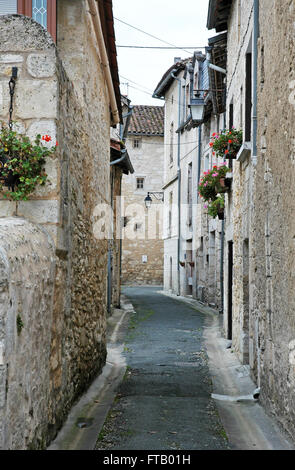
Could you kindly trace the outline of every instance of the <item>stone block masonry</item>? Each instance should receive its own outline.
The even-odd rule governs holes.
[[[163,186],[164,154],[163,135],[146,135],[145,123],[151,123],[147,119],[149,107],[143,107],[142,120],[139,135],[128,134],[127,145],[128,151],[135,171],[133,175],[123,176],[122,193],[124,197],[124,204],[126,223],[123,232],[122,251],[122,283],[126,285],[163,285],[164,256],[163,226],[163,203],[153,197],[153,205],[147,212],[144,201],[148,191],[161,191]],[[161,110],[161,107],[151,107],[152,111]],[[142,187],[138,187],[138,179],[142,180]],[[133,115],[137,116],[138,112],[136,108]],[[135,122],[131,120],[131,130]],[[138,147],[135,147],[134,141],[138,142]]]
[[[25,448],[37,441],[41,443],[46,441],[45,430],[48,417],[48,406],[50,391],[50,372],[49,367],[51,348],[51,332],[55,276],[55,250],[53,242],[46,231],[41,227],[20,218],[0,218],[0,345],[1,349],[0,360],[0,449],[6,449]]]
[[[97,51],[97,45],[85,1],[74,4],[82,10],[76,20],[84,32],[79,46],[83,51],[81,62],[65,63],[60,60],[69,45],[61,42],[62,53],[56,48],[48,32],[30,18],[16,15],[0,17],[0,121],[8,122],[9,98],[8,84],[12,66],[18,66],[18,76],[14,106],[15,127],[33,138],[37,133],[51,135],[53,146],[57,137],[59,144],[56,154],[45,164],[49,177],[46,186],[37,190],[28,200],[17,204],[0,196],[0,403],[0,449],[44,449],[56,435],[74,402],[102,369],[106,356],[106,337],[107,240],[97,240],[93,235],[94,211],[97,204],[110,202],[109,163],[110,159],[109,138],[110,132],[109,99]],[[58,22],[63,23],[66,12],[61,9]],[[77,25],[72,20],[71,25],[73,35]],[[79,77],[78,84],[71,80],[72,76]],[[82,94],[80,86],[86,83]],[[18,334],[17,325],[22,328]]]

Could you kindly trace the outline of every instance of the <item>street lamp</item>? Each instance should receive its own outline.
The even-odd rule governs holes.
[[[149,194],[148,192],[148,194],[144,201],[145,203],[146,208],[149,209],[151,207],[152,203],[152,199]]]
[[[152,199],[151,195],[155,197],[156,199],[161,201],[164,202],[164,192],[148,192],[147,196],[144,201],[145,203],[146,208],[148,209],[151,207],[152,203]]]
[[[194,121],[198,121],[199,122],[203,121],[204,117],[205,107],[205,103],[203,98],[193,98],[188,106],[190,108],[193,122]]]

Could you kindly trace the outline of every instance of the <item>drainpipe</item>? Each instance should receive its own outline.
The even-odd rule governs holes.
[[[181,230],[181,179],[180,156],[180,132],[178,132],[178,148],[177,165],[178,187],[178,237],[177,258],[178,280],[178,290],[177,295],[180,296],[180,264]],[[174,79],[178,81],[178,129],[180,128],[181,122],[181,79],[175,76],[172,71],[171,75]]]
[[[257,163],[257,80],[258,72],[257,74],[258,68],[258,49],[259,27],[259,0],[254,0],[254,14],[253,37],[253,101],[252,120],[253,136],[252,159],[253,164],[256,165]]]
[[[88,0],[89,9],[91,14],[95,32],[101,57],[101,64],[103,67],[103,71],[106,81],[109,94],[111,111],[112,117],[112,125],[120,124],[120,118],[115,95],[114,89],[107,52],[103,34],[97,2],[94,0]]]
[[[169,82],[171,77],[175,78],[174,77],[174,74],[177,73],[178,69],[176,68],[175,67],[172,71],[155,91],[152,96],[153,98],[158,99],[163,99],[164,101],[164,97],[162,96],[162,92],[165,88],[166,86]]]
[[[113,166],[125,160],[127,156],[127,151],[128,150],[124,149],[120,152],[123,154],[120,158],[115,160],[115,161],[110,162],[110,166]]]

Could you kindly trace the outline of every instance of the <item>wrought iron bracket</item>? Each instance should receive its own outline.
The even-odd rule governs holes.
[[[9,83],[10,100],[9,117],[9,128],[12,129],[12,123],[13,105],[13,101],[16,83],[17,78],[18,68],[16,67],[12,67],[12,74]]]

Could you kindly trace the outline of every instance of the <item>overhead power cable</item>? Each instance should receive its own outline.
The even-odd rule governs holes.
[[[178,49],[183,50],[190,49],[192,50],[205,49],[205,46],[186,47],[168,46],[165,47],[161,46],[143,46],[125,45],[116,45],[117,48],[125,48],[144,49],[149,49],[168,50],[173,50]]]
[[[153,93],[140,89],[139,88],[129,84],[129,87],[138,91],[142,93],[146,94],[152,98],[156,99],[158,99],[153,97]],[[166,99],[162,101],[174,103],[178,104],[179,103],[178,100],[174,99],[173,101],[171,98]],[[180,107],[186,108],[186,104],[184,103],[180,103]]]
[[[142,33],[159,41],[175,48],[180,50],[184,50],[186,52],[190,54],[190,51],[187,50],[170,43],[142,30],[118,18],[114,17],[115,20],[128,26],[129,27],[134,29]]]
[[[153,93],[155,93],[150,89],[124,76],[120,75],[120,77],[127,81],[129,87],[141,92],[147,94],[151,97],[153,97]],[[176,99],[166,98],[165,101],[178,104],[178,100]],[[138,86],[143,89],[140,89],[129,84],[131,83]],[[185,105],[184,103],[180,103],[180,106],[185,107]],[[121,85],[124,85],[122,82]]]
[[[120,77],[123,79],[128,81],[129,84],[129,82],[139,86],[139,87],[144,89],[152,93],[153,93],[153,89],[152,91],[151,89],[144,86],[136,82],[135,82],[128,78],[124,76],[123,77],[120,73]]]

